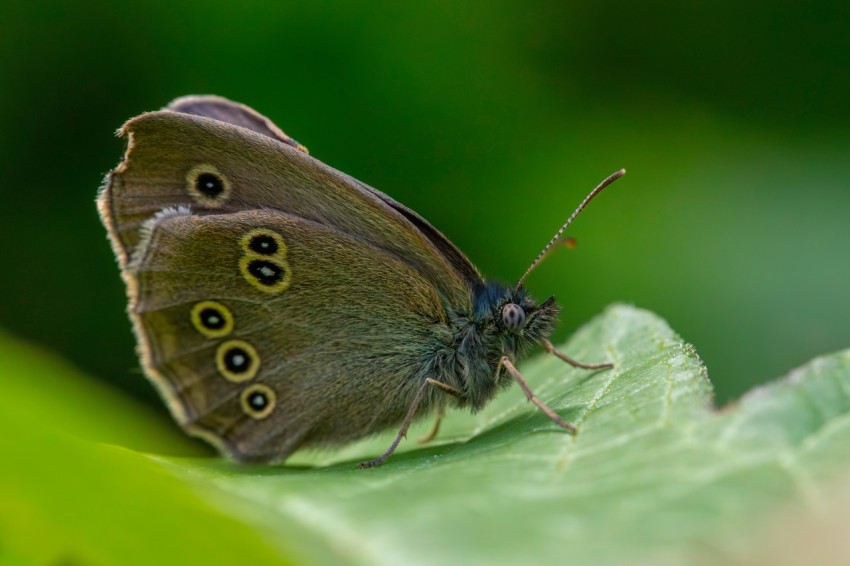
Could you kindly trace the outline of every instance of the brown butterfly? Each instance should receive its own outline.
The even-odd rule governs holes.
[[[514,363],[537,344],[574,366],[591,369],[608,368],[611,364],[582,364],[557,351],[548,340],[558,309],[552,297],[538,305],[524,290],[522,282],[585,205],[624,171],[611,175],[585,199],[515,286],[486,282],[459,249],[421,216],[382,193],[310,157],[305,149],[255,110],[219,97],[195,96],[176,99],[166,109],[132,118],[119,132],[128,141],[124,160],[108,175],[97,200],[126,284],[142,365],[182,427],[240,461],[280,462],[300,447],[340,445],[399,424],[399,433],[386,453],[360,466],[380,465],[392,454],[415,416],[436,412],[439,418],[447,406],[478,410],[515,380],[533,403],[564,429],[575,429],[532,393]]]

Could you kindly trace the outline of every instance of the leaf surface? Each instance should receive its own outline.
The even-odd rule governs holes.
[[[803,522],[827,508],[835,479],[850,472],[850,350],[818,358],[779,381],[754,390],[732,406],[714,410],[706,371],[693,347],[683,342],[660,318],[643,310],[617,305],[586,325],[562,348],[573,357],[588,361],[614,360],[616,369],[593,372],[573,369],[552,356],[538,356],[520,367],[536,394],[579,428],[577,436],[566,434],[528,402],[517,387],[508,390],[479,414],[449,413],[437,441],[422,448],[414,440],[427,431],[430,423],[419,423],[387,465],[371,470],[356,470],[356,462],[384,451],[394,432],[332,452],[297,454],[286,467],[242,466],[214,458],[174,458],[108,450],[96,464],[79,459],[104,447],[78,446],[79,456],[59,455],[62,466],[96,478],[131,460],[145,463],[126,479],[126,487],[155,499],[161,494],[149,478],[167,469],[170,489],[187,488],[198,495],[191,508],[221,531],[194,520],[174,524],[195,541],[199,530],[221,533],[216,541],[275,553],[270,562],[287,558],[315,563],[396,564],[507,564],[521,561],[587,563],[682,563],[758,557],[768,538],[753,536],[775,515],[793,504]],[[137,520],[135,536],[151,539],[161,534]],[[52,505],[65,505],[60,491]]]

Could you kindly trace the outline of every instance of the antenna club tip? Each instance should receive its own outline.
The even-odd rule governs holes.
[[[621,176],[626,174],[626,170],[625,168],[621,168],[618,172],[619,175]]]

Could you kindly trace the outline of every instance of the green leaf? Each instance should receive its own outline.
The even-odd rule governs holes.
[[[3,458],[0,468],[0,564],[143,564],[221,564],[285,562],[281,557],[289,551],[280,543],[266,538],[254,528],[228,515],[242,503],[210,487],[176,478],[147,456],[126,449],[82,440],[80,436],[144,446],[156,446],[167,451],[198,452],[191,444],[173,440],[165,427],[144,410],[114,392],[107,391],[59,361],[0,334],[0,380],[4,393],[0,398],[0,452]]]
[[[332,452],[296,455],[285,467],[240,466],[217,459],[175,459],[76,445],[61,451],[46,443],[42,465],[79,474],[78,489],[86,495],[113,497],[122,489],[102,481],[118,472],[126,489],[149,502],[168,496],[158,507],[170,519],[163,528],[161,514],[128,523],[140,540],[155,541],[177,528],[202,556],[223,545],[313,563],[516,563],[522,561],[569,563],[691,563],[697,560],[758,559],[773,539],[761,531],[773,518],[794,509],[796,528],[830,508],[830,486],[850,469],[850,350],[819,358],[779,382],[754,390],[733,406],[715,411],[705,370],[694,349],[651,312],[616,305],[579,331],[563,349],[574,357],[589,361],[614,360],[615,370],[592,372],[575,370],[551,356],[538,357],[520,366],[536,394],[579,428],[576,437],[565,433],[527,402],[517,387],[507,391],[478,415],[449,414],[438,441],[423,448],[413,441],[429,427],[422,422],[387,465],[371,470],[356,470],[356,461],[383,452],[395,432]],[[82,496],[50,487],[47,472],[31,479],[14,473],[20,508],[30,506],[33,516],[48,508],[68,511]],[[75,529],[64,536],[85,538],[87,548],[115,547],[87,530]],[[0,510],[0,552],[9,544],[9,520],[6,506]],[[186,516],[167,515],[175,496]],[[41,485],[50,488],[50,501],[36,495]],[[12,458],[28,449],[12,442]],[[156,512],[157,505],[137,508],[138,513]]]
[[[14,340],[0,329],[0,379],[4,393],[0,398],[1,415],[21,423],[41,423],[91,441],[114,444],[140,451],[151,451],[160,453],[202,455],[206,451],[198,449],[198,445],[183,435],[175,435],[175,428],[167,420],[130,400],[113,389],[82,374],[60,359],[19,341]],[[140,372],[138,378],[143,379]]]

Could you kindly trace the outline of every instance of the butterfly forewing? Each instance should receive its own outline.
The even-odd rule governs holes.
[[[168,111],[147,113],[129,121],[120,132],[128,138],[128,150],[124,161],[110,176],[100,199],[100,208],[115,242],[116,252],[123,265],[127,263],[140,240],[142,226],[163,208],[187,206],[197,214],[210,214],[264,208],[288,213],[339,230],[403,259],[430,281],[447,301],[453,304],[468,302],[469,288],[479,281],[469,279],[475,271],[468,262],[462,271],[454,266],[462,263],[457,257],[449,258],[401,213],[355,181],[285,143],[266,135],[206,117]]]

